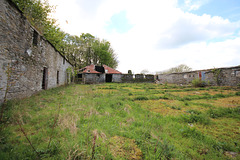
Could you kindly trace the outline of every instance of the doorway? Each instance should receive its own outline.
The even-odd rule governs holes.
[[[106,82],[112,82],[112,74],[106,74]]]
[[[48,75],[48,68],[44,67],[43,70],[43,74],[42,85],[42,89],[46,90],[47,89]]]

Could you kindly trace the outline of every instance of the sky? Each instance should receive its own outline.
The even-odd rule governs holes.
[[[62,30],[70,34],[79,36],[83,33],[89,33],[98,38],[106,40],[110,42],[112,47],[117,55],[119,63],[117,70],[126,73],[131,69],[135,74],[146,70],[150,73],[154,73],[168,69],[179,65],[184,64],[192,68],[193,70],[235,66],[240,65],[240,0],[66,0],[49,0],[49,3],[56,6],[56,11],[51,15],[54,17]]]

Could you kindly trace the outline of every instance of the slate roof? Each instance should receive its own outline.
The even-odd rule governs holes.
[[[97,74],[95,73],[100,74],[103,72],[99,72],[95,70],[95,65],[91,64],[93,65],[90,65],[80,69],[80,71],[79,69],[80,73],[94,73]],[[106,74],[122,74],[122,73],[106,65],[102,65],[102,66],[104,69]]]

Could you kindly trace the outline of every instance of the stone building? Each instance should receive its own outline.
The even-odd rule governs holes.
[[[182,84],[189,84],[195,79],[200,79],[208,83],[210,83],[210,85],[231,86],[236,86],[240,84],[240,66],[235,66],[237,67],[219,68],[214,69],[200,70],[187,72],[177,73],[165,74],[161,74],[157,75],[157,79],[162,83]]]
[[[7,86],[9,87],[7,99],[23,98],[31,95],[43,89],[47,89],[59,86],[68,83],[70,79],[67,69],[71,70],[72,66],[65,57],[54,48],[52,44],[43,37],[29,22],[23,14],[14,3],[10,0],[0,0],[0,69],[0,102],[4,102],[3,101]]]
[[[108,65],[96,66],[92,64],[92,65],[84,67],[85,68],[80,69],[78,74],[77,75],[78,82],[81,82],[85,84],[101,83],[108,82],[122,82],[122,73],[112,68],[107,66]]]

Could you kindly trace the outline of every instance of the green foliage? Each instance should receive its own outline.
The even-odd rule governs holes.
[[[71,62],[74,66],[77,69],[81,68],[87,65],[93,64],[100,65],[105,64],[112,68],[116,68],[118,64],[117,57],[109,42],[105,40],[101,40],[95,37],[88,33],[83,33],[79,36],[73,36],[66,33],[61,30],[56,24],[56,20],[48,17],[54,10],[54,6],[50,6],[47,0],[42,1],[40,0],[13,0],[24,14],[30,22],[51,44]]]
[[[76,68],[80,68],[93,64],[98,65],[102,65],[104,64],[110,66],[108,67],[116,68],[118,63],[116,55],[114,51],[111,47],[111,46],[110,42],[96,38],[90,34],[88,33],[83,33],[82,35],[78,36],[72,36],[68,34],[64,37],[64,42],[65,42],[63,50],[65,55],[69,60],[75,67]]]
[[[202,140],[206,137],[202,134],[202,133],[197,130],[195,129],[197,128],[192,127],[194,128],[187,127],[185,126],[184,128],[180,129],[180,133],[181,133],[183,137],[188,137],[192,138],[190,137]]]
[[[240,118],[240,107],[236,107],[238,108],[224,108],[210,109],[208,112],[209,116],[212,118],[228,117],[229,118]]]
[[[207,83],[206,82],[201,80],[198,78],[196,80],[195,78],[192,82],[192,86],[197,87],[203,87],[207,86]]]
[[[48,18],[48,16],[54,9],[54,7],[49,5],[48,1],[46,0],[42,1],[38,0],[13,0],[14,3],[22,10],[24,14],[34,27],[38,29],[41,33],[44,33],[45,31],[46,26],[47,26],[52,23],[51,19]]]
[[[149,98],[145,96],[137,96],[139,97],[135,97],[134,100],[148,100]]]
[[[219,69],[212,69],[213,74],[215,82],[216,82],[218,86],[221,84],[221,71],[223,70]]]
[[[193,112],[192,111],[190,115],[183,115],[181,116],[181,120],[188,123],[199,123],[205,125],[206,125],[210,124],[210,120],[209,117],[203,114],[198,113],[196,114]]]
[[[226,109],[215,106],[215,104],[208,105],[205,99],[217,97],[221,98],[236,97],[236,94],[211,94],[187,95],[201,90],[198,88],[184,87],[168,85],[166,90],[164,85],[148,84],[118,84],[112,83],[110,84],[86,85],[70,85],[63,87],[56,88],[41,92],[31,97],[20,100],[7,102],[7,107],[4,113],[4,130],[0,130],[0,155],[1,159],[135,159],[127,154],[134,153],[138,150],[142,153],[138,155],[139,159],[227,159],[223,151],[239,152],[239,141],[235,136],[236,126],[229,125],[227,129],[226,123],[237,124],[239,120],[239,108]],[[27,136],[35,148],[38,155],[34,152],[17,124],[15,120],[19,120]],[[197,101],[182,100],[181,92],[187,92],[186,96],[191,100],[197,99]],[[114,137],[119,137],[119,141],[113,145],[111,139]],[[210,121],[211,114],[221,118]],[[162,113],[168,111],[179,114],[173,114],[166,115]],[[221,131],[224,131],[220,135],[217,128],[224,125]],[[115,145],[121,145],[120,149],[112,150]],[[227,117],[223,124],[220,119]],[[162,109],[157,113],[154,111],[158,108]],[[202,92],[207,92],[207,88],[203,88]],[[230,129],[234,131],[228,135]],[[128,141],[122,141],[122,139],[128,139]],[[212,110],[205,110],[211,107]],[[57,105],[61,103],[61,108]],[[218,122],[219,126],[215,126]]]

